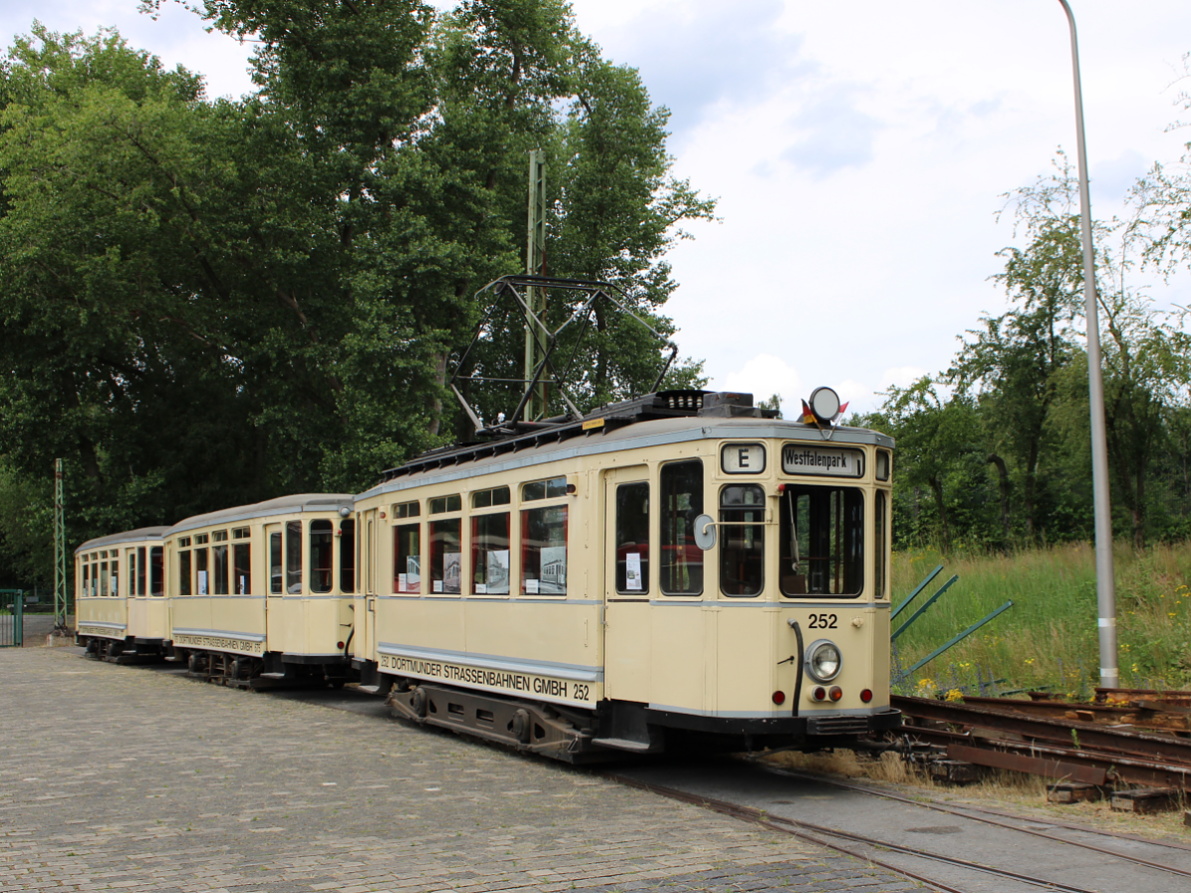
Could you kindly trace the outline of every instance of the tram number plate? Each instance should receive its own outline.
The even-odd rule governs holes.
[[[809,629],[836,629],[838,618],[836,614],[832,613],[821,613],[819,614],[811,614],[809,618]]]

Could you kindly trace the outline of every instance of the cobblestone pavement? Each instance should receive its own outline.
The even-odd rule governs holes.
[[[676,893],[779,890],[794,893],[902,891],[920,888],[878,868],[727,817],[618,785],[586,772],[518,756],[470,741],[266,695],[209,686],[150,670],[89,661],[74,648],[0,649],[0,891],[145,891],[149,893],[255,893],[493,891],[560,891]]]

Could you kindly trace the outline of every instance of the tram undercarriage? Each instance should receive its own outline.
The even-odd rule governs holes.
[[[270,652],[262,656],[243,655],[224,652],[178,649],[172,659],[185,662],[188,674],[212,683],[254,690],[288,687],[340,687],[359,678],[345,658],[314,658],[303,656],[296,660],[282,653]]]
[[[792,717],[776,719],[732,720],[663,713],[635,703],[605,701],[594,711],[579,710],[402,678],[382,677],[381,685],[368,687],[382,694],[389,684],[386,702],[394,717],[480,737],[516,749],[572,763],[600,762],[629,756],[689,750],[695,752],[741,752],[796,747],[810,750],[854,745],[860,736],[898,725],[901,713],[893,710],[871,716]]]
[[[163,643],[159,640],[138,639],[134,638],[115,639],[91,636],[84,639],[80,637],[77,643],[85,649],[85,656],[124,665],[159,661],[165,658]]]

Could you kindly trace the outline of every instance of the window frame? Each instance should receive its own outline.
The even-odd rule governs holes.
[[[671,597],[702,598],[706,590],[704,553],[694,541],[694,519],[704,511],[706,485],[703,459],[698,457],[665,463],[659,468],[658,513],[659,547],[659,588],[663,596]],[[675,578],[685,574],[691,582],[683,588],[674,586]],[[695,487],[688,490],[683,487],[688,483],[696,483]],[[688,481],[683,479],[690,472]]]
[[[764,487],[758,484],[732,482],[721,486],[719,494],[719,528],[717,569],[720,594],[730,598],[755,598],[763,595],[765,584],[766,493]],[[728,497],[738,493],[756,497],[756,502],[728,503]],[[728,580],[740,580],[741,591],[729,591]],[[736,572],[730,573],[730,564],[737,565]]]

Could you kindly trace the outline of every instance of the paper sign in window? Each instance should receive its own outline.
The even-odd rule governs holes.
[[[641,553],[627,553],[625,557],[626,559],[626,590],[631,591],[643,591]]]

